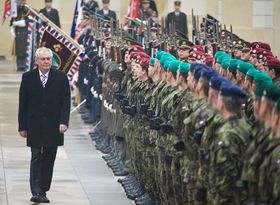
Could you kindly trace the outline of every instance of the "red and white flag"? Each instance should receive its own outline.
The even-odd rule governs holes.
[[[16,0],[5,0],[4,4],[4,8],[3,17],[2,23],[4,23],[7,18],[10,17],[17,17],[17,4]]]
[[[11,15],[11,5],[10,0],[5,0],[4,7],[3,18],[2,23],[4,23],[7,18]]]

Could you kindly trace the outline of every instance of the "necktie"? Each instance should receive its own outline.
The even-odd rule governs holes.
[[[47,80],[47,76],[45,75],[41,75],[41,79],[43,87],[45,87]]]

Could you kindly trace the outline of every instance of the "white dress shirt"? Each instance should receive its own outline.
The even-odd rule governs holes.
[[[43,74],[39,69],[39,73],[41,82],[43,82],[43,77],[44,75],[46,79],[46,83],[47,83],[49,75],[49,71],[50,72],[49,70],[46,74]],[[45,83],[45,85],[46,85],[46,84]]]

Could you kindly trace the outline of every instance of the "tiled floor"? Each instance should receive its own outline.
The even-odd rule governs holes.
[[[71,113],[70,124],[70,128],[65,137],[65,146],[59,148],[55,166],[53,181],[51,190],[48,194],[52,204],[57,205],[86,205],[90,204],[97,205],[132,205],[131,201],[127,199],[124,192],[102,159],[100,153],[96,151],[94,145],[88,136],[88,132],[93,128],[83,124],[77,112]],[[29,174],[30,152],[29,148],[25,146],[25,139],[18,136],[17,128],[18,90],[21,78],[21,73],[14,72],[14,65],[8,61],[2,61],[0,64],[0,205],[17,205],[30,204]]]

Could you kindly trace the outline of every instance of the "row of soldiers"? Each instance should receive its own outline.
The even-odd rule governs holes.
[[[114,36],[107,35],[97,38],[86,31],[78,40],[86,49],[86,54],[79,71],[78,86],[83,98],[87,99],[85,107],[81,110],[83,119],[88,123],[98,123],[94,131],[90,134],[98,149],[107,154],[104,158],[116,176],[127,176],[120,180],[129,198],[135,200],[136,204],[213,204],[217,205],[244,204],[280,204],[279,167],[280,161],[278,139],[280,135],[279,125],[280,121],[280,62],[273,54],[269,45],[263,42],[248,43],[228,32],[221,33],[220,51],[216,52],[217,47],[196,45],[180,37],[167,52],[158,47],[152,46],[148,49],[129,38],[122,37],[121,47],[117,47],[113,40]],[[155,26],[150,32],[157,34],[159,27]]]

